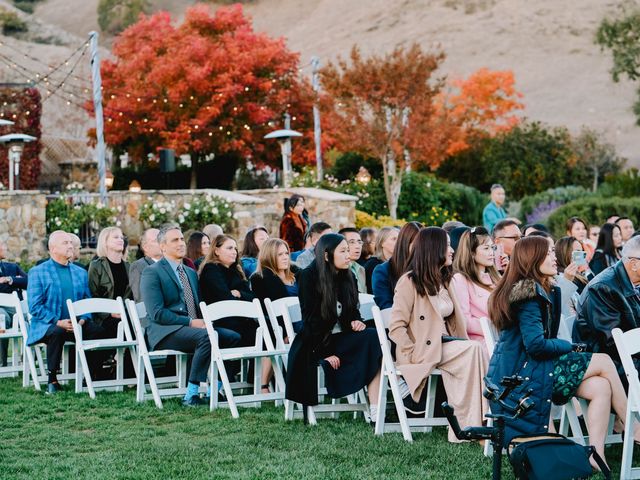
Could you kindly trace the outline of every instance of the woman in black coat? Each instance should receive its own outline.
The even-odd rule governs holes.
[[[589,264],[591,271],[597,276],[600,272],[616,263],[621,257],[620,251],[622,246],[622,234],[619,226],[615,224],[610,224],[606,223],[601,227],[595,252]]]
[[[299,274],[299,294],[303,323],[303,328],[293,341],[289,354],[286,382],[286,398],[306,406],[318,404],[317,377],[317,365],[323,366],[328,395],[333,398],[339,398],[357,392],[367,384],[372,418],[377,413],[377,398],[380,378],[381,352],[375,329],[367,329],[361,318],[358,307],[358,293],[355,278],[349,268],[350,261],[347,242],[341,234],[324,234],[316,246],[316,260]]]
[[[298,269],[291,264],[289,247],[286,242],[280,239],[269,239],[262,246],[259,253],[257,269],[250,279],[252,290],[256,297],[261,300],[265,317],[268,316],[263,301],[268,298],[273,301],[287,297],[298,297],[298,286],[295,275]],[[264,358],[262,368],[262,389],[268,394],[269,383],[273,374],[270,360]],[[285,334],[284,342],[288,344],[288,340],[282,319],[279,317],[277,321]],[[270,321],[267,323],[272,340],[276,345],[276,338]],[[302,322],[298,321],[293,323],[294,329],[302,327]]]
[[[200,267],[199,282],[202,300],[207,304],[227,300],[237,300],[252,301],[254,296],[239,264],[238,257],[237,245],[234,239],[227,235],[219,235],[211,246],[208,254]],[[241,335],[241,341],[239,346],[245,346],[254,345],[257,323],[254,319],[231,317],[216,321],[216,327],[225,328],[235,331]]]

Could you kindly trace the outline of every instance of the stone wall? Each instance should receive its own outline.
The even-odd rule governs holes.
[[[46,234],[46,195],[38,191],[18,191],[14,192],[0,191],[0,241],[6,242],[7,248],[7,258],[11,260],[35,261],[45,256],[47,251],[45,246]]]
[[[144,227],[138,216],[141,205],[148,201],[174,201],[179,209],[185,202],[191,202],[193,197],[208,193],[229,199],[233,206],[235,219],[230,234],[241,242],[248,229],[257,225],[265,226],[272,236],[278,236],[280,220],[282,216],[284,199],[295,193],[305,197],[308,211],[312,222],[322,220],[331,224],[335,231],[343,227],[355,225],[355,197],[330,191],[310,188],[293,188],[289,189],[269,189],[240,191],[206,190],[172,190],[132,192],[126,191],[109,191],[109,206],[120,209],[119,219],[122,229],[129,238],[131,245],[137,245]],[[45,239],[47,234],[45,225],[47,194],[37,191],[8,192],[4,191],[0,193],[0,239],[7,242],[9,259],[35,261],[46,255]],[[98,201],[98,194],[82,194],[83,201]]]

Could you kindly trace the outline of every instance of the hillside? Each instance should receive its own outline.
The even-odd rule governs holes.
[[[611,58],[593,43],[594,32],[603,16],[614,11],[618,2],[609,0],[539,0],[535,2],[520,0],[351,0],[339,2],[335,0],[254,0],[246,5],[246,10],[253,18],[257,30],[286,38],[290,48],[300,52],[305,66],[312,55],[319,55],[324,62],[348,53],[353,44],[358,44],[366,52],[385,52],[400,44],[408,44],[415,41],[427,48],[441,48],[448,54],[442,72],[452,77],[464,76],[481,67],[514,70],[518,89],[523,92],[526,117],[555,125],[566,125],[574,131],[585,125],[601,130],[617,146],[620,153],[630,159],[629,165],[640,166],[640,137],[631,108],[635,98],[635,87],[627,82],[613,84],[609,74]],[[56,26],[81,37],[96,26],[96,0],[44,0],[34,14],[39,21]],[[167,8],[178,17],[191,0],[155,0],[155,8]]]

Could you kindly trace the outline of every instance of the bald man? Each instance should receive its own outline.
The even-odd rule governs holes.
[[[28,345],[39,343],[47,343],[48,394],[56,394],[61,388],[57,380],[57,372],[60,366],[63,347],[66,341],[74,341],[73,329],[66,303],[67,298],[75,301],[91,297],[86,270],[73,264],[74,249],[72,235],[60,230],[52,233],[49,238],[48,245],[50,259],[35,267],[29,273],[29,280],[27,289],[29,308],[32,317],[28,340]],[[88,339],[104,337],[105,331],[88,318],[81,318],[79,322],[83,332],[83,338]]]

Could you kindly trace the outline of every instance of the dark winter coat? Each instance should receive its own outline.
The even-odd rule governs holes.
[[[286,384],[286,398],[304,405],[318,405],[318,388],[317,374],[319,361],[334,354],[331,336],[334,327],[339,321],[343,331],[352,331],[351,322],[361,319],[357,301],[353,302],[354,308],[349,311],[343,309],[340,317],[332,321],[321,318],[321,298],[318,286],[318,270],[315,262],[299,273],[298,278],[300,303],[303,323],[303,328],[296,336],[289,351]],[[338,289],[338,301],[345,305],[342,295],[343,289]],[[355,276],[347,277],[355,283]]]
[[[303,217],[291,212],[287,212],[283,217],[280,224],[280,238],[288,244],[291,252],[303,250],[305,245],[304,239],[304,235],[308,226],[307,222]],[[300,223],[303,228],[300,228]]]
[[[532,280],[526,279],[514,284],[510,294],[510,311],[515,320],[515,325],[502,331],[490,362],[487,377],[496,385],[502,388],[500,384],[503,377],[517,374],[525,379],[522,385],[515,389],[507,399],[508,404],[515,405],[528,389],[533,389],[529,398],[535,403],[534,407],[516,420],[506,422],[505,447],[514,436],[526,434],[546,432],[548,428],[554,379],[553,372],[555,360],[562,355],[572,350],[572,343],[556,338],[560,321],[561,307],[560,290],[555,286],[548,296],[541,286]],[[491,413],[505,413],[499,404],[491,402]]]

